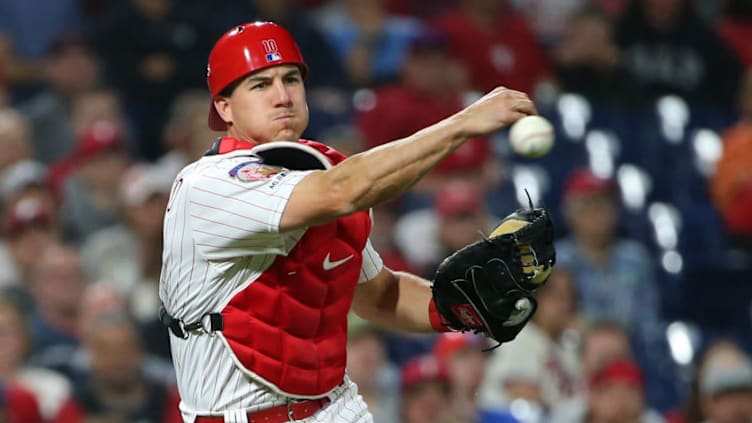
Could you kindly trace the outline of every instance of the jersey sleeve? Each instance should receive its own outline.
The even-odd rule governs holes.
[[[274,254],[286,255],[302,235],[303,230],[280,234],[279,227],[283,212],[295,187],[311,171],[293,171],[281,168],[273,174],[274,169],[257,169],[256,173],[249,172],[248,167],[257,166],[252,163],[239,163],[233,170],[245,165],[246,177],[240,178],[229,175],[227,170],[214,169],[197,175],[188,184],[186,211],[196,246],[208,260],[221,260],[244,256]]]
[[[358,283],[363,283],[375,278],[384,266],[383,261],[379,254],[373,247],[369,238],[362,252],[362,262],[360,275]]]

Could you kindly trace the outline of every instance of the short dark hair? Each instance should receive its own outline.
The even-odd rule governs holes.
[[[241,77],[232,82],[223,89],[222,89],[218,95],[224,97],[230,97],[234,91],[245,79],[248,75],[245,75]]]

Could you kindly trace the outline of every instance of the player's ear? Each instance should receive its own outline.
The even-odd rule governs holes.
[[[213,101],[214,106],[217,112],[224,122],[229,123],[233,122],[232,113],[232,109],[230,105],[229,97],[218,95]]]

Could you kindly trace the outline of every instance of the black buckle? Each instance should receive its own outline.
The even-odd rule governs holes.
[[[164,326],[170,329],[171,332],[176,336],[182,339],[186,339],[188,335],[185,329],[181,320],[176,319],[166,311],[164,304],[160,304],[159,310],[159,314],[160,320]]]
[[[216,331],[220,331],[224,329],[224,323],[221,313],[207,313],[202,316],[200,320],[187,325],[181,320],[175,318],[167,312],[163,304],[160,304],[159,312],[160,320],[176,337],[183,339],[188,339],[189,332],[208,333],[212,333]]]
[[[224,327],[222,315],[218,313],[207,313],[202,316],[200,320],[184,326],[184,330],[191,332],[210,333],[223,330]]]

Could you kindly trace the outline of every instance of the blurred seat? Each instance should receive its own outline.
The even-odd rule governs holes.
[[[716,333],[724,333],[744,332],[748,335],[752,327],[750,316],[750,307],[752,303],[752,267],[731,268],[717,265],[709,265],[700,267],[694,266],[685,271],[682,283],[684,287],[679,293],[685,306],[684,312],[687,320],[695,322],[706,330]]]

